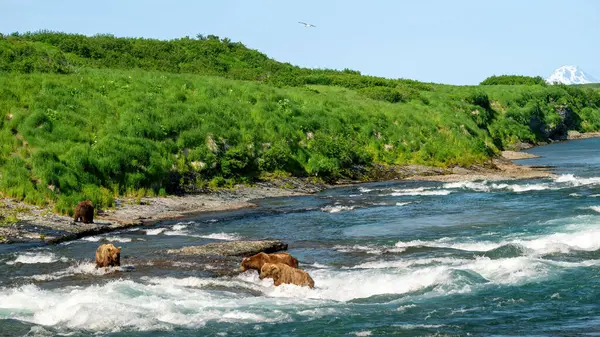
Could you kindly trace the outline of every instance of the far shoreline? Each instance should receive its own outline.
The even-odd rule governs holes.
[[[541,167],[515,164],[513,160],[530,159],[538,156],[519,151],[502,151],[500,155],[490,161],[491,165],[466,168],[458,167],[443,169],[433,167],[410,165],[384,168],[382,179],[370,179],[363,181],[343,181],[336,184],[312,184],[305,178],[284,178],[280,181],[260,182],[250,186],[239,185],[230,190],[219,190],[207,193],[177,196],[142,198],[137,205],[132,198],[119,198],[114,209],[100,211],[92,224],[75,223],[72,218],[56,214],[48,207],[44,208],[30,205],[7,198],[2,198],[3,208],[22,210],[17,214],[18,222],[12,225],[0,227],[0,243],[27,243],[54,244],[126,229],[134,227],[152,226],[164,221],[173,221],[189,219],[213,212],[224,212],[256,207],[255,201],[268,198],[310,195],[327,189],[344,187],[373,182],[394,181],[424,181],[451,182],[485,180],[489,181],[506,180],[539,179],[556,177],[555,173],[549,171],[550,167]],[[600,132],[582,134],[569,132],[569,137],[565,141],[600,137]]]

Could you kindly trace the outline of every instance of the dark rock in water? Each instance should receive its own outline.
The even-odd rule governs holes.
[[[515,244],[506,244],[508,245],[503,245],[494,249],[488,251],[483,255],[493,260],[495,259],[512,258],[523,256],[526,252],[527,249],[521,245]]]
[[[288,245],[279,240],[261,240],[257,241],[235,241],[219,243],[213,243],[197,246],[190,246],[179,249],[166,250],[170,254],[193,255],[205,255],[228,256],[251,256],[260,252],[273,253],[278,251],[287,250]]]

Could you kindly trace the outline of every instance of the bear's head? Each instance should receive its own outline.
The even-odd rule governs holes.
[[[268,258],[267,254],[261,252],[250,257],[244,258],[241,263],[241,272],[245,272],[246,270],[251,269],[260,270],[264,263]]]
[[[118,266],[119,264],[120,266],[120,255],[121,247],[115,247],[113,250],[112,248],[110,253],[112,261],[116,262]]]
[[[269,277],[275,279],[279,276],[280,272],[281,272],[280,267],[275,264],[267,263],[265,263],[261,269],[260,272],[259,279],[263,279]]]

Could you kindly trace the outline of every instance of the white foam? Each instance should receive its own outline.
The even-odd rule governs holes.
[[[402,312],[412,308],[418,307],[414,304],[410,304],[408,305],[403,305],[397,308],[396,311],[400,311]]]
[[[407,330],[429,328],[433,329],[438,328],[444,327],[447,325],[439,324],[403,324],[399,325],[393,325],[396,327]]]
[[[526,249],[525,253],[529,255],[536,256],[553,253],[567,253],[571,251],[595,251],[600,249],[600,227],[596,225],[592,228],[577,225],[565,227],[574,230],[569,232],[558,232],[544,235],[516,237],[497,242],[489,241],[474,241],[457,238],[450,238],[446,237],[430,241],[415,240],[409,241],[399,241],[394,245],[399,248],[418,247],[428,247],[449,248],[469,251],[482,252],[489,251],[507,245],[511,245],[520,246]],[[600,206],[599,208],[594,211],[600,212]],[[371,246],[370,249],[378,249]]]
[[[448,189],[469,189],[477,191],[488,192],[489,192],[491,187],[487,186],[487,181],[477,182],[479,181],[459,181],[461,182],[457,182],[447,183],[443,185],[443,188]]]
[[[59,261],[65,262],[69,260],[63,257],[59,258],[54,253],[45,251],[41,251],[39,252],[27,252],[21,253],[17,256],[15,260],[6,262],[7,265],[13,265],[17,263],[28,264],[44,264],[53,263]]]
[[[398,202],[394,205],[399,206],[403,206],[413,203],[411,202]]]
[[[133,240],[130,238],[121,237],[115,236],[89,236],[91,237],[86,237],[81,240],[92,242],[106,241],[111,242],[116,242],[125,243],[130,242]]]
[[[180,231],[185,229],[189,226],[186,224],[175,224],[177,225],[173,225],[172,228],[175,231]]]
[[[384,248],[379,246],[374,246],[352,245],[337,245],[332,248],[336,250],[336,251],[344,253],[361,252],[365,252],[369,254],[381,254],[384,252]]]
[[[326,265],[325,265],[318,263],[314,263],[309,265],[312,266],[310,267],[321,269],[325,269],[330,268]]]
[[[448,195],[454,191],[443,189],[433,189],[425,187],[418,187],[420,188],[404,189],[393,189],[393,193],[389,194],[392,196],[417,196],[438,195]]]
[[[368,193],[372,191],[373,191],[373,189],[369,189],[364,187],[359,187],[359,191],[362,193]]]
[[[61,270],[48,274],[40,274],[31,276],[23,277],[27,279],[32,279],[38,281],[47,281],[59,279],[66,277],[77,275],[93,275],[98,276],[115,272],[116,271],[122,271],[132,267],[130,266],[113,267],[105,268],[96,268],[96,263],[83,262],[79,262],[65,269]]]
[[[165,228],[157,228],[155,229],[149,229],[145,230],[147,236],[148,235],[157,235],[165,231],[167,229]]]
[[[588,208],[595,211],[596,212],[600,213],[600,206],[589,206]]]
[[[34,285],[27,285],[16,288],[2,289],[0,298],[0,315],[23,321],[50,327],[60,332],[68,332],[73,329],[104,333],[134,330],[139,331],[167,331],[177,328],[192,329],[202,327],[209,321],[229,323],[247,323],[285,322],[290,321],[290,315],[273,308],[277,304],[266,306],[264,298],[251,296],[241,297],[236,294],[225,292],[217,293],[179,285],[168,278],[159,282],[139,283],[129,280],[112,281],[101,285],[79,286],[48,290],[41,289]],[[243,308],[253,306],[251,310]]]
[[[359,331],[354,333],[355,336],[362,337],[371,336],[372,334],[372,332],[368,330],[362,330],[364,331]]]
[[[172,226],[171,225],[171,230],[168,231],[164,231],[163,234],[169,236],[197,236],[195,235],[190,235],[189,231],[187,231],[188,225],[192,224],[194,222],[187,222],[185,223],[178,223]]]
[[[320,209],[322,210],[320,211],[332,213],[336,213],[340,212],[353,210],[356,207],[354,206],[350,206],[337,205],[333,206],[326,206]]]
[[[536,191],[549,189],[551,187],[547,183],[533,184],[528,184],[522,185],[518,184],[496,183],[490,183],[484,180],[485,181],[467,181],[448,183],[443,185],[444,188],[453,189],[461,189],[472,190],[478,192],[489,192],[493,191],[506,190],[516,192]]]
[[[548,184],[531,184],[521,185],[515,184],[517,185],[508,185],[504,188],[506,188],[515,192],[520,193],[518,192],[536,191],[547,190],[551,188]]]
[[[198,237],[209,239],[222,240],[229,241],[240,240],[241,238],[238,234],[232,233],[226,233],[222,232],[220,233],[215,233],[207,235],[201,235]]]
[[[443,264],[449,266],[458,266],[464,264],[467,260],[444,257],[439,257],[437,258],[406,259],[404,259],[393,261],[372,261],[361,263],[350,268],[353,269],[376,269],[399,268],[406,268],[424,266],[435,264]]]
[[[504,243],[500,243],[488,241],[460,241],[456,239],[445,237],[439,239],[431,241],[414,240],[405,242],[401,240],[394,245],[399,248],[418,247],[428,247],[449,248],[462,250],[475,251],[488,251],[500,247]]]
[[[555,180],[555,182],[560,183],[564,183],[570,186],[576,187],[580,186],[591,185],[596,185],[600,184],[600,177],[591,177],[589,178],[577,177],[572,174],[567,174],[559,176]]]
[[[310,319],[314,319],[330,315],[340,314],[339,313],[341,310],[334,308],[329,307],[321,308],[318,307],[313,309],[308,309],[300,311],[297,312],[298,315],[305,316],[309,317]]]
[[[571,174],[565,174],[567,175],[562,175],[550,182],[526,184],[504,183],[491,183],[487,181],[463,181],[443,184],[443,188],[448,189],[460,189],[471,190],[479,192],[488,192],[505,190],[519,193],[531,191],[552,190],[589,185],[600,185],[600,177],[595,177],[587,178],[577,177]],[[573,196],[579,196],[575,193],[570,195]]]

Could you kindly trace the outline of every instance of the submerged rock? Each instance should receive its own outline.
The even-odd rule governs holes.
[[[166,250],[170,254],[191,255],[206,255],[229,256],[251,256],[261,252],[268,253],[272,253],[288,249],[288,245],[279,240],[260,240],[258,241],[234,241],[218,243],[213,243],[197,246],[190,246],[179,249]]]

